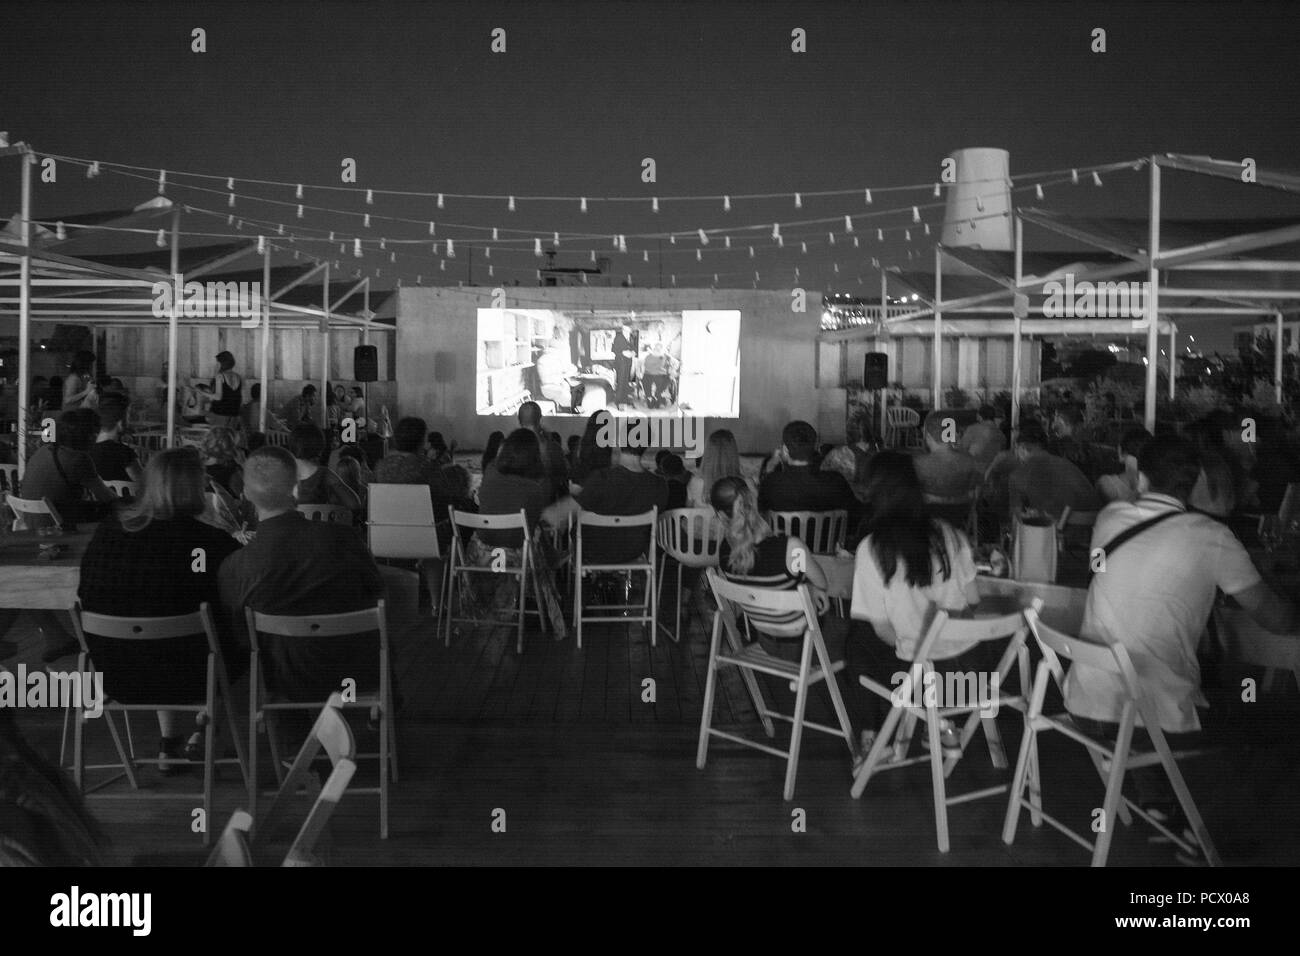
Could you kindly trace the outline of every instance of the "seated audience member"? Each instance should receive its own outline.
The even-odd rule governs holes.
[[[55,441],[41,445],[28,463],[21,487],[23,498],[31,500],[48,499],[64,520],[73,523],[98,521],[117,497],[102,483],[89,452],[99,431],[100,416],[95,409],[75,408],[60,414],[55,427]],[[34,516],[28,516],[29,527]]]
[[[296,461],[298,474],[297,496],[299,504],[326,504],[340,506],[356,512],[361,510],[362,504],[359,495],[342,481],[337,474],[320,463],[325,451],[325,436],[318,426],[305,422],[295,426],[291,432],[289,449]]]
[[[302,389],[301,393],[286,404],[284,414],[284,420],[290,430],[299,423],[312,422],[315,416],[315,410],[317,389],[315,385],[309,384]]]
[[[568,476],[569,470],[561,448],[553,443],[544,428],[540,406],[535,402],[529,401],[523,403],[518,410],[518,421],[521,428],[526,428],[535,433],[539,440],[543,466],[547,483],[551,491],[552,499],[568,495]]]
[[[1245,474],[1237,467],[1236,460],[1228,451],[1224,443],[1221,431],[1208,422],[1197,422],[1187,426],[1183,435],[1194,444],[1201,464],[1201,473],[1188,502],[1191,509],[1223,520],[1234,513],[1242,499]]]
[[[872,456],[881,449],[873,433],[869,430],[860,431],[850,426],[852,430],[858,437],[851,434],[847,444],[835,448],[823,459],[821,470],[839,473],[853,486],[861,486],[865,481],[866,471]]]
[[[428,431],[425,423],[421,418],[407,417],[399,420],[394,430],[394,450],[385,455],[375,466],[373,482],[381,484],[423,484],[429,488],[435,521],[440,524],[439,539],[444,550],[450,543],[450,525],[446,524],[449,506],[463,510],[475,510],[472,501],[467,501],[468,489],[463,489],[457,467],[440,468],[424,454]]]
[[[664,459],[661,471],[661,475],[667,483],[669,493],[668,498],[668,511],[687,507],[688,485],[691,475],[686,471],[685,466],[680,456],[670,453]]]
[[[182,420],[189,425],[207,424],[207,417],[213,401],[212,387],[206,383],[199,383],[184,389],[182,409]]]
[[[1193,445],[1178,436],[1159,436],[1146,443],[1138,461],[1149,490],[1133,502],[1114,502],[1099,515],[1092,534],[1091,547],[1105,549],[1106,570],[1093,576],[1088,593],[1080,637],[1104,644],[1121,644],[1129,650],[1144,694],[1174,751],[1193,741],[1185,736],[1202,728],[1196,707],[1207,705],[1201,692],[1197,649],[1219,589],[1231,597],[1262,627],[1276,633],[1294,633],[1297,622],[1294,606],[1278,597],[1261,578],[1243,546],[1224,524],[1186,508],[1202,470]],[[1076,663],[1068,671],[1064,687],[1064,703],[1081,730],[1101,738],[1115,739],[1124,695],[1120,677]],[[1140,805],[1157,810],[1176,834],[1186,824],[1159,765],[1132,771]],[[1145,730],[1134,733],[1134,744],[1150,750]],[[1126,540],[1112,545],[1117,536],[1136,528],[1142,528]]]
[[[551,501],[550,489],[541,456],[538,435],[533,430],[521,427],[512,432],[501,445],[494,466],[485,472],[479,491],[478,513],[498,515],[524,513],[533,545],[530,560],[538,570],[538,580],[551,624],[558,639],[567,634],[553,575],[559,563],[548,535],[538,535],[537,528],[543,511]],[[494,560],[496,551],[503,548],[508,550],[507,566],[518,567],[522,555],[523,537],[519,531],[485,530],[475,531],[467,547],[469,560],[480,566],[487,566]],[[513,577],[499,582],[496,593],[496,607],[514,607],[517,583]]]
[[[819,565],[807,559],[808,548],[798,537],[776,533],[760,513],[751,488],[741,477],[727,476],[718,480],[711,489],[710,501],[723,525],[724,539],[719,548],[719,570],[728,580],[738,583],[782,590],[794,589],[799,583],[809,583],[819,616],[828,610],[827,582]],[[775,619],[759,621],[751,618],[750,622],[760,644],[769,654],[789,660],[800,660],[804,631],[803,614],[791,612]]]
[[[1152,436],[1145,428],[1135,427],[1127,430],[1122,437],[1119,450],[1123,470],[1120,474],[1104,475],[1099,478],[1096,485],[1097,491],[1103,502],[1120,501],[1133,501],[1145,490],[1142,486],[1138,463],[1138,458],[1143,447],[1151,440]]]
[[[933,608],[959,613],[979,602],[971,545],[963,533],[930,514],[911,456],[886,450],[873,458],[867,481],[865,535],[856,550],[850,615],[854,622],[846,647],[850,687],[860,687],[857,676],[864,673],[886,687],[894,687],[892,676],[913,660]],[[936,670],[981,670],[986,654],[963,642],[935,648]],[[890,703],[872,692],[865,695],[874,711],[873,726],[861,728],[857,761],[864,760],[889,710]],[[958,745],[955,728],[945,719],[940,732],[945,752]]]
[[[643,469],[641,462],[644,449],[629,445],[620,449],[616,459],[608,447],[595,446],[595,452],[588,460],[597,466],[586,475],[581,490],[571,498],[563,498],[546,509],[543,520],[553,527],[561,527],[569,514],[582,510],[604,515],[637,515],[656,507],[661,515],[668,508],[668,488],[664,479]],[[626,563],[636,561],[646,550],[648,535],[644,527],[629,529],[592,527],[583,529],[583,554],[585,563]]]
[[[1017,465],[1008,478],[1009,507],[1013,513],[1023,510],[1038,511],[1058,520],[1067,505],[1074,513],[1096,511],[1100,504],[1097,494],[1087,476],[1074,465],[1046,450],[1047,439],[1043,429],[1035,423],[1026,423],[1020,430],[1016,451]]]
[[[802,511],[821,512],[835,510],[847,510],[850,538],[861,521],[862,506],[843,476],[834,472],[819,472],[813,465],[818,440],[816,431],[808,422],[793,421],[783,431],[781,448],[775,453],[781,467],[764,475],[759,486],[758,504],[761,511]]]
[[[78,596],[85,611],[121,617],[163,617],[194,613],[207,602],[220,635],[224,661],[232,677],[242,673],[246,663],[232,639],[234,622],[223,615],[218,586],[218,570],[224,560],[240,548],[231,536],[198,520],[206,506],[206,476],[197,450],[182,446],[157,452],[149,458],[140,495],[134,501],[122,502],[108,518],[99,524],[82,560]],[[206,679],[206,653],[194,654],[192,641],[204,641],[202,636],[139,642],[107,640],[88,633],[87,640],[97,672],[104,674],[106,694],[121,702],[146,701],[201,702]],[[202,757],[201,732],[179,722],[184,712],[159,711],[160,758]],[[203,565],[196,570],[194,551],[197,547],[205,552]],[[163,768],[164,773],[184,768]]]
[[[256,539],[223,561],[219,573],[221,599],[232,621],[244,621],[244,608],[277,615],[311,615],[341,613],[373,607],[384,594],[380,572],[357,530],[344,523],[309,521],[297,511],[294,490],[298,480],[298,463],[288,450],[268,445],[249,456],[244,466],[245,494],[257,509],[259,521]],[[298,700],[324,699],[351,677],[362,690],[378,684],[378,643],[353,636],[282,640],[268,635],[258,639],[269,692]]]
[[[481,471],[485,476],[490,466],[495,461],[505,437],[505,433],[499,430],[495,430],[489,435],[486,447],[481,458]]]
[[[139,482],[143,472],[134,449],[122,442],[121,437],[124,431],[127,405],[120,396],[110,393],[103,395],[98,408],[100,423],[97,441],[90,449],[89,454],[102,481],[124,481]]]
[[[914,462],[915,470],[927,499],[932,501],[941,500],[964,499],[982,483],[984,470],[976,460],[958,450],[955,421],[932,414],[925,421],[924,433],[928,454],[916,456]]]
[[[1300,443],[1293,432],[1277,417],[1261,417],[1257,424],[1257,441],[1252,445],[1255,457],[1253,476],[1257,484],[1257,494],[1260,510],[1266,514],[1275,514],[1279,512],[1289,484],[1300,482]]]
[[[1006,439],[997,422],[997,412],[991,405],[981,405],[977,412],[977,421],[965,429],[958,444],[958,449],[968,455],[986,472],[1000,451],[1006,449]]]
[[[210,429],[201,442],[200,450],[207,477],[236,499],[242,495],[243,488],[242,473],[234,433],[229,427],[215,426]]]
[[[428,435],[427,457],[440,467],[452,464],[453,460],[452,450],[447,444],[441,432],[431,431]]]
[[[602,409],[592,413],[587,420],[583,434],[580,439],[576,461],[570,470],[569,479],[571,483],[581,486],[589,473],[599,468],[607,467],[610,459],[609,448],[602,448],[598,441],[598,436],[611,417],[609,412]]]
[[[1097,448],[1083,438],[1083,415],[1077,408],[1066,406],[1057,410],[1053,418],[1052,429],[1054,437],[1049,441],[1048,449],[1053,453],[1074,465],[1094,484],[1105,471],[1107,464]]]
[[[341,480],[364,502],[367,496],[367,489],[374,476],[365,461],[364,452],[355,444],[341,446],[337,453],[334,470]]]
[[[254,383],[250,386],[249,395],[249,401],[240,406],[239,415],[245,434],[250,434],[261,430],[262,388],[261,383]],[[273,426],[272,416],[268,416],[268,428]]]
[[[757,500],[758,489],[753,480],[744,476],[736,442],[733,433],[726,429],[718,429],[709,434],[699,466],[699,471],[691,477],[687,485],[687,496],[688,506],[694,508],[711,508],[711,489],[723,477],[737,477],[743,479]]]

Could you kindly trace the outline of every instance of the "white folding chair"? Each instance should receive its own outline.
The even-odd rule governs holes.
[[[532,560],[532,531],[527,525],[526,512],[521,509],[518,513],[492,515],[461,511],[448,507],[453,536],[449,556],[445,643],[449,647],[454,622],[483,623],[478,619],[466,616],[456,617],[458,588],[463,606],[464,591],[472,587],[469,575],[490,575],[497,578],[502,575],[515,578],[518,586],[515,612],[517,629],[517,653],[523,653],[525,621],[528,614],[537,614],[544,633],[547,628],[547,618],[544,612],[537,569]],[[495,560],[487,567],[479,566],[468,560],[462,529],[473,532],[492,531],[513,531],[519,534],[521,561],[516,565],[506,565],[503,554],[500,562]],[[537,610],[527,608],[527,591],[529,582],[533,588]]]
[[[768,513],[768,517],[777,533],[800,538],[814,554],[831,555],[843,547],[847,531],[848,511],[841,509],[826,511],[773,511]]]
[[[6,494],[5,499],[8,506],[14,515],[12,531],[35,530],[51,522],[56,528],[63,528],[63,522],[57,510],[48,498],[36,499],[24,499]]]
[[[353,512],[348,508],[341,506],[329,504],[300,504],[296,506],[296,510],[309,520],[351,525],[353,518]]]
[[[657,542],[661,552],[656,605],[660,603],[667,560],[671,558],[677,564],[675,623],[671,632],[662,622],[658,626],[675,641],[680,643],[681,603],[684,567],[702,569],[718,566],[720,546],[724,538],[721,522],[712,508],[685,508],[667,511],[658,519]]]
[[[250,867],[254,866],[249,843],[249,835],[253,822],[251,815],[242,809],[237,809],[232,815],[206,862],[204,867]]]
[[[331,773],[315,795],[312,807],[298,832],[281,865],[285,867],[317,865],[311,852],[355,773],[357,756],[353,734],[342,713],[344,705],[341,694],[335,692],[327,701],[283,782],[272,804],[257,829],[258,843],[264,842],[284,815],[300,784],[305,783],[311,788],[310,767],[323,748],[331,763]]]
[[[945,784],[979,727],[983,730],[993,766],[1001,770],[1008,766],[995,715],[1003,706],[1025,712],[1029,669],[1024,618],[1019,612],[992,618],[956,620],[943,611],[935,611],[910,663],[900,660],[901,685],[890,689],[862,674],[860,681],[869,691],[891,701],[892,707],[863,764],[856,771],[851,791],[853,799],[860,798],[873,773],[928,762],[930,766],[938,849],[945,854],[950,849],[947,807],[1007,792],[1005,784],[948,797]],[[939,675],[932,664],[945,644],[995,641],[1010,638],[994,672],[987,674]],[[940,736],[942,723],[952,717],[965,717],[956,754],[944,756]],[[930,752],[913,757],[907,756],[916,722],[925,722]],[[1014,662],[1018,664],[1022,693],[1012,695],[1001,692]],[[892,759],[882,763],[887,748],[892,748]]]
[[[807,728],[841,738],[852,755],[852,729],[834,674],[843,669],[844,661],[832,661],[825,645],[810,592],[806,583],[794,589],[763,588],[729,582],[716,567],[705,571],[718,606],[714,619],[697,755],[697,769],[705,768],[710,737],[716,736],[787,760],[783,794],[786,801],[793,798],[803,731]],[[791,723],[790,749],[784,750],[712,727],[712,719],[719,667],[739,668],[741,675],[754,683],[751,693],[768,737],[774,736],[773,718]],[[784,629],[797,624],[802,617],[803,637],[799,664],[767,654],[757,642],[746,645],[740,635],[737,617],[742,614],[761,630],[764,621],[781,621]],[[796,696],[794,713],[788,715],[768,707],[757,689],[755,671],[787,680]],[[809,689],[824,680],[839,725],[838,729],[805,719]],[[723,651],[720,644],[725,631],[730,649]]]
[[[139,483],[132,481],[103,481],[104,485],[110,489],[118,499],[130,499],[138,498],[139,488]]]
[[[585,511],[578,512],[575,524],[574,575],[574,620],[577,648],[582,648],[583,623],[610,622],[648,624],[651,643],[655,647],[657,627],[656,584],[656,528],[659,510],[655,507],[648,511],[634,515],[603,515]],[[633,574],[646,574],[645,596],[641,606],[630,604],[630,594],[623,604],[592,605],[591,610],[613,612],[622,611],[622,615],[606,616],[588,616],[583,605],[583,578],[591,573],[613,573],[627,576],[629,590]],[[645,534],[645,549],[638,559],[623,563],[590,563],[584,559],[584,528],[598,528],[610,535],[617,529],[627,534]],[[629,614],[634,610],[641,610],[639,615]]]
[[[127,721],[131,711],[180,711],[194,714],[196,722],[205,729],[202,804],[207,823],[212,820],[212,790],[216,766],[237,763],[246,780],[250,780],[242,742],[234,721],[233,704],[226,668],[208,605],[205,601],[195,613],[165,617],[115,617],[82,610],[79,604],[70,611],[80,649],[77,671],[86,680],[101,672],[95,665],[86,637],[87,633],[106,640],[153,641],[190,638],[187,646],[195,656],[195,663],[203,659],[206,672],[203,700],[195,701],[187,694],[178,699],[140,701],[132,695],[129,704],[112,698],[103,700],[103,716],[119,758],[119,764],[86,765],[84,751],[85,701],[75,708],[74,753],[74,780],[80,792],[93,793],[125,776],[134,792],[140,790],[133,765],[146,762],[160,766],[188,763],[184,758],[141,758],[124,750],[112,714],[120,711]],[[223,707],[237,758],[217,758],[215,752],[216,707]],[[121,768],[121,772],[85,790],[85,771]],[[166,798],[194,798],[194,793],[168,793]],[[96,794],[101,797],[134,798],[134,794]],[[211,842],[210,827],[204,826],[204,845]],[[199,640],[199,635],[206,636],[206,648]]]
[[[1092,853],[1092,867],[1105,867],[1117,818],[1129,825],[1131,810],[1190,855],[1197,849],[1152,817],[1136,803],[1123,795],[1123,782],[1128,770],[1159,764],[1165,772],[1209,865],[1223,865],[1177,765],[1177,760],[1200,752],[1172,752],[1141,688],[1128,651],[1122,644],[1102,645],[1067,635],[1044,624],[1038,615],[1043,603],[1037,599],[1023,613],[1043,656],[1038,665],[1003,830],[1003,842],[1013,844],[1022,807],[1029,807],[1035,827],[1043,820]],[[1037,741],[1041,733],[1058,732],[1086,748],[1093,763],[1106,785],[1101,828],[1092,843],[1042,810]],[[1066,712],[1053,717],[1043,713],[1044,700],[1050,680],[1061,690],[1064,678],[1063,658],[1078,666],[1089,667],[1121,678],[1125,694],[1116,741],[1112,747],[1083,733]],[[1132,749],[1133,730],[1139,716],[1156,749],[1140,753]]]
[[[339,700],[338,708],[368,708],[371,721],[379,723],[379,752],[357,755],[364,758],[377,758],[379,765],[379,787],[355,790],[359,793],[380,794],[380,835],[383,840],[388,838],[389,779],[398,780],[397,750],[393,714],[388,635],[384,602],[380,600],[375,607],[351,612],[313,616],[271,615],[244,608],[250,645],[249,809],[256,819],[257,783],[257,733],[267,717],[281,711],[313,711],[326,702],[318,701],[289,700],[269,694],[261,659],[259,635],[272,635],[281,640],[309,640],[315,638],[359,635],[377,631],[379,635],[379,662],[378,689],[356,687],[355,699]],[[274,727],[266,727],[277,780],[283,784],[283,771]]]
[[[914,441],[919,441],[921,420],[919,414],[916,410],[903,406],[887,406],[886,415],[885,444],[889,447],[897,447],[901,436],[904,445],[911,445]]]
[[[404,484],[374,483],[369,485],[367,499],[367,532],[369,549],[376,559],[415,560],[420,567],[436,607],[435,626],[439,626],[445,606],[447,566],[443,561],[438,535],[438,523],[435,518],[429,487],[424,484]],[[433,576],[428,575],[426,562],[432,562],[437,569],[435,590]]]

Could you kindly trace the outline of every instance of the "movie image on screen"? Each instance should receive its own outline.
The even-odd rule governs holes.
[[[478,311],[476,409],[480,415],[512,415],[524,401],[538,401],[545,415],[586,416],[601,409],[633,415],[735,418],[739,416],[739,311],[713,310],[658,311],[517,309],[482,309]]]

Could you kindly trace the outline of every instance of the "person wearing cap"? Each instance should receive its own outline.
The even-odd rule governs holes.
[[[240,409],[242,405],[242,378],[234,369],[236,363],[233,354],[228,351],[222,351],[216,357],[218,369],[212,380],[212,391],[214,398],[207,414],[207,420],[210,425],[238,429],[240,424]]]

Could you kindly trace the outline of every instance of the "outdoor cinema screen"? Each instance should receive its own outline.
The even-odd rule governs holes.
[[[476,409],[481,415],[510,415],[526,400],[538,401],[545,415],[587,416],[600,409],[643,415],[737,418],[739,414],[739,311],[702,310],[668,311],[514,309],[482,309],[478,311]]]

